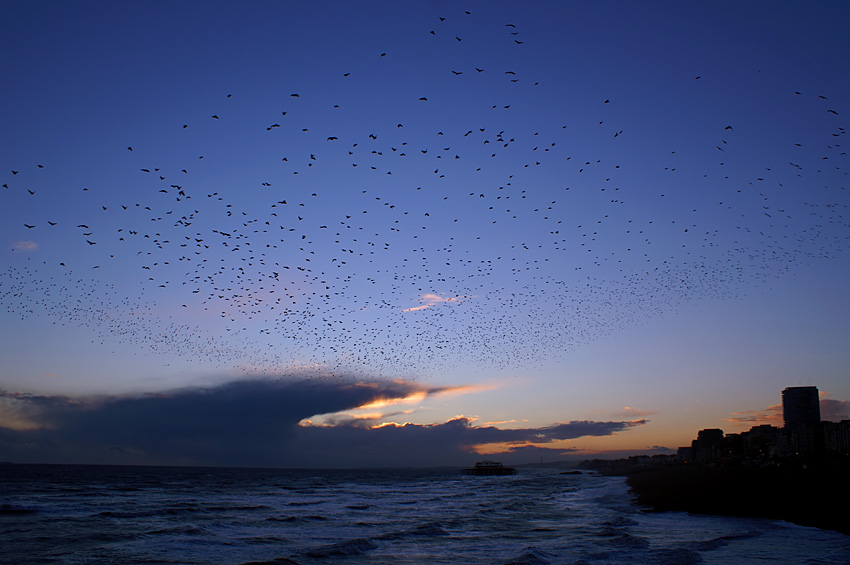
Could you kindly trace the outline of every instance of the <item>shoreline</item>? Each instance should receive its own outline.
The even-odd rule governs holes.
[[[848,462],[833,462],[819,465],[765,468],[712,468],[682,465],[658,466],[612,473],[624,476],[638,503],[650,507],[652,511],[685,511],[690,513],[781,520],[804,526],[836,531],[850,536],[850,490],[847,485],[850,468]]]

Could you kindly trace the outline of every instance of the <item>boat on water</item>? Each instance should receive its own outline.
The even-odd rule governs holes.
[[[516,474],[516,469],[511,467],[505,467],[502,463],[497,461],[486,460],[484,461],[477,462],[473,468],[467,468],[463,469],[463,474],[466,475],[484,476],[501,475],[512,475]]]

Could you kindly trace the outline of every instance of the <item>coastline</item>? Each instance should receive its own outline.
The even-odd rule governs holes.
[[[649,507],[654,511],[685,511],[691,513],[781,520],[804,526],[836,531],[850,536],[850,490],[847,485],[850,468],[849,462],[830,462],[813,465],[800,465],[764,468],[714,468],[686,465],[655,466],[613,473],[624,476],[638,503]]]

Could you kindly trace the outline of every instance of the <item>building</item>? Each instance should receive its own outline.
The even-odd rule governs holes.
[[[821,422],[820,411],[820,406],[818,390],[816,386],[803,386],[799,387],[787,387],[782,392],[783,419],[785,428],[793,428],[801,426],[806,426],[817,425]]]
[[[816,386],[802,386],[800,387],[787,387],[782,392],[783,415],[784,427],[789,435],[791,454],[804,456],[819,453],[824,450],[824,437],[821,424],[819,394]]]
[[[697,438],[692,442],[693,456],[697,462],[704,463],[715,461],[721,459],[723,455],[723,448],[724,432],[720,429],[715,428],[713,429],[704,429],[699,431]]]
[[[694,450],[692,446],[685,446],[681,447],[678,447],[677,452],[678,463],[694,463]]]
[[[846,454],[850,454],[850,420],[843,420],[837,423],[835,422],[823,422],[824,439],[826,451]]]
[[[782,392],[782,400],[784,427],[780,428],[768,424],[754,426],[747,432],[724,434],[722,429],[714,428],[700,430],[689,446],[679,447],[675,459],[680,463],[713,466],[763,466],[790,459],[806,461],[824,457],[835,458],[850,456],[850,420],[843,420],[839,422],[821,421],[819,392],[816,386],[786,387]]]
[[[778,456],[786,456],[790,454],[790,449],[788,445],[787,433],[782,429],[769,425],[761,425],[752,427],[748,432],[742,432],[744,453],[745,457],[751,460],[766,460],[774,458]]]

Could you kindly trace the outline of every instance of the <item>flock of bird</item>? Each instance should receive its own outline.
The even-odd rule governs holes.
[[[269,373],[307,367],[330,373],[355,370],[380,375],[430,375],[446,366],[498,367],[527,366],[670,311],[688,300],[740,298],[743,288],[846,251],[850,236],[840,114],[827,97],[789,92],[807,112],[811,107],[826,115],[822,131],[787,144],[785,155],[763,156],[737,137],[748,127],[724,122],[701,132],[692,148],[645,146],[615,110],[620,101],[613,95],[570,115],[534,118],[528,91],[547,88],[519,66],[496,68],[493,63],[447,68],[438,92],[465,93],[459,81],[487,80],[503,89],[501,104],[472,95],[463,101],[492,117],[444,120],[430,107],[439,96],[425,91],[405,102],[411,119],[374,111],[369,127],[360,128],[356,110],[347,112],[345,93],[353,72],[338,75],[339,102],[317,112],[306,87],[280,96],[285,100],[274,114],[253,115],[237,93],[222,92],[219,105],[161,134],[176,154],[127,132],[127,142],[109,158],[125,172],[110,185],[81,179],[74,189],[42,181],[50,162],[22,163],[4,175],[0,198],[21,203],[18,255],[28,257],[0,273],[0,299],[8,315],[51,318],[54,323],[88,328],[101,343],[133,343],[146,350]],[[508,22],[497,38],[522,51],[530,40]],[[427,35],[462,46],[465,37],[442,31],[443,17]],[[69,202],[74,215],[48,204],[56,200]],[[392,58],[392,52],[379,52],[376,61]]]

